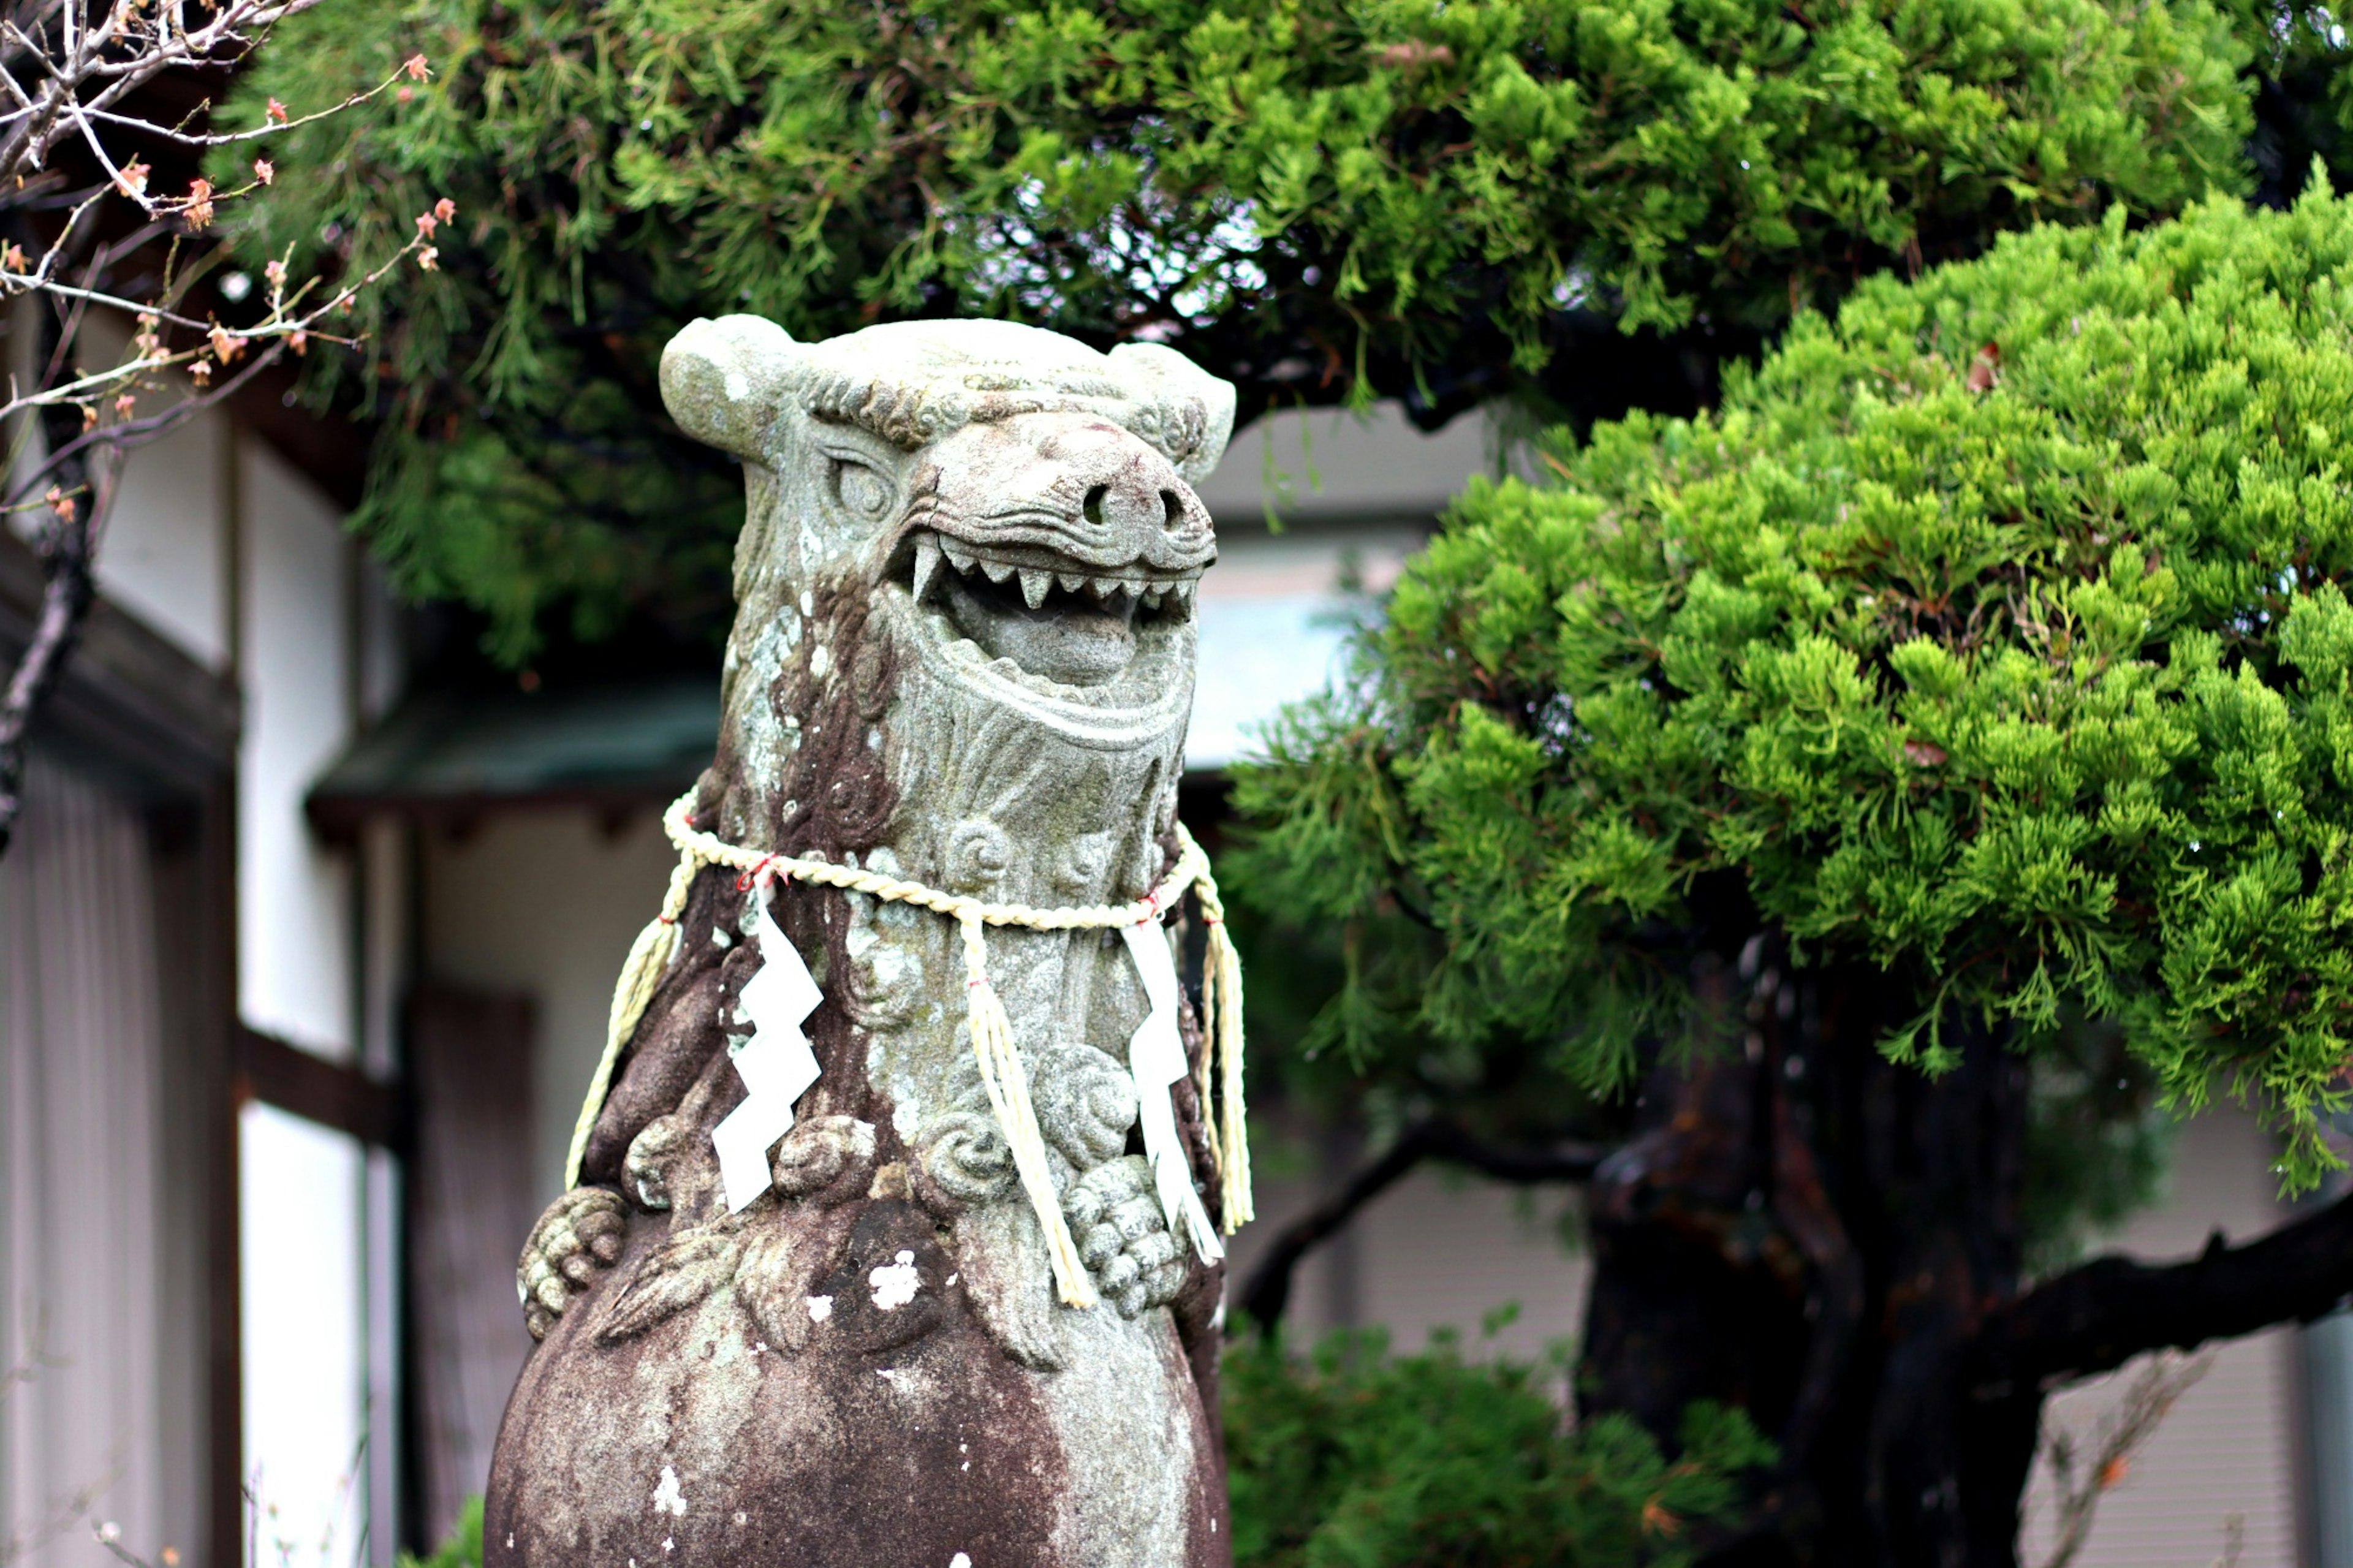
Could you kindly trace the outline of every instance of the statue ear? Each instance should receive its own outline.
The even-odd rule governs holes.
[[[1215,470],[1229,441],[1236,412],[1237,394],[1233,384],[1202,370],[1180,353],[1162,343],[1133,342],[1113,346],[1109,357],[1127,374],[1135,374],[1154,384],[1166,404],[1193,401],[1203,415],[1199,438],[1190,453],[1177,462],[1178,470],[1188,484],[1199,485]]]
[[[666,345],[659,368],[659,383],[666,407],[687,435],[750,462],[766,462],[766,437],[788,389],[797,345],[784,328],[764,318],[744,313],[692,321]]]

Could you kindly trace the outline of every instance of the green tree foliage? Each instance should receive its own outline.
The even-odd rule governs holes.
[[[1466,1363],[1452,1338],[1438,1335],[1426,1353],[1392,1357],[1376,1331],[1335,1334],[1301,1361],[1271,1339],[1250,1339],[1227,1353],[1225,1417],[1237,1568],[1606,1568],[1689,1563],[1694,1530],[1731,1518],[1739,1502],[1741,1472],[1770,1463],[1773,1450],[1741,1415],[1697,1405],[1684,1417],[1679,1453],[1672,1458],[1630,1418],[1607,1415],[1567,1431],[1541,1369],[1505,1362]]]
[[[466,1499],[447,1539],[427,1556],[420,1558],[405,1552],[399,1555],[400,1568],[480,1568],[483,1562],[483,1498],[476,1496]]]
[[[748,309],[818,337],[888,314],[1012,315],[1102,342],[1153,336],[1245,383],[1248,405],[1407,392],[1441,411],[1535,379],[1575,390],[1593,374],[1558,353],[1578,321],[1755,334],[1890,261],[1974,253],[1988,230],[2093,215],[2111,202],[2158,214],[2241,179],[2242,45],[2208,0],[1866,0],[1797,7],[1773,0],[1132,0],[1116,7],[1045,0],[411,0],[394,23],[368,7],[321,7],[280,29],[229,115],[257,119],[269,97],[307,110],[423,49],[438,73],[386,127],[343,116],[306,130],[283,162],[317,174],[275,186],[252,246],[373,254],[444,195],[459,206],[437,272],[364,304],[372,405],[390,420],[364,522],[412,591],[459,597],[490,616],[500,652],[522,658],[556,611],[592,635],[641,605],[688,626],[721,620],[737,481],[661,419],[652,373],[661,342],[692,315]]]
[[[2137,234],[2122,221],[2007,237],[1983,260],[1862,285],[1832,321],[1808,316],[1704,418],[1630,417],[1556,455],[1557,484],[1476,484],[1402,583],[1356,689],[1294,715],[1241,796],[1268,824],[1246,886],[1334,919],[1374,921],[1400,902],[1443,933],[1382,949],[1409,975],[1373,1023],[1465,1039],[1501,1030],[1558,1040],[1562,1065],[1596,1083],[1618,1079],[1637,1031],[1681,1027],[1688,1000],[1660,939],[1738,904],[1811,954],[1870,960],[1915,990],[1915,1018],[1883,1048],[1940,1068],[1942,1009],[1966,1005],[2033,1040],[2052,1037],[2070,1011],[2114,1022],[2172,1100],[2194,1108],[2221,1088],[2259,1098],[2292,1134],[2284,1173],[2303,1186],[2329,1161],[2315,1133],[2353,1047],[2353,510],[2343,466],[2353,418],[2353,205],[2316,189],[2284,213],[2216,202]]]

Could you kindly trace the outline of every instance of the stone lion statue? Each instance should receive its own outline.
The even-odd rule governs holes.
[[[486,1500],[487,1562],[611,1568],[694,1563],[945,1568],[1214,1564],[1230,1561],[1215,1386],[1222,1270],[1169,1232],[1143,1160],[1126,1045],[1147,1007],[1135,964],[1112,932],[992,930],[987,965],[1011,1022],[1064,1215],[1102,1303],[1081,1310],[1058,1300],[1045,1242],[973,1061],[956,923],[906,903],[787,883],[766,908],[824,992],[804,1026],[821,1072],[770,1158],[771,1186],[734,1213],[722,1192],[711,1132],[744,1096],[728,1048],[744,1026],[733,1003],[759,963],[754,900],[733,870],[708,868],[691,886],[678,941],[587,1139],[581,1184],[547,1210],[526,1244],[519,1278],[536,1347],[508,1405]],[[854,864],[955,892],[1044,907],[1134,900],[1174,862],[1176,796],[1193,680],[1195,587],[1216,556],[1212,521],[1191,487],[1215,468],[1231,430],[1233,390],[1166,349],[1131,344],[1104,354],[1034,328],[971,320],[892,324],[803,344],[766,320],[738,316],[691,324],[664,354],[662,393],[682,428],[742,460],[747,487],[718,752],[693,797],[692,825],[738,845]],[[1175,1116],[1203,1199],[1216,1211],[1198,1099],[1180,1080]]]

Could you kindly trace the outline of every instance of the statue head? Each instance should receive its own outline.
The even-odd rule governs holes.
[[[819,343],[801,343],[764,318],[734,316],[693,322],[665,351],[660,377],[666,404],[685,431],[741,458],[747,474],[747,519],[735,560],[737,618],[730,647],[722,771],[733,771],[725,814],[751,830],[760,823],[744,785],[770,784],[769,842],[831,853],[871,842],[914,778],[987,731],[1004,770],[1054,752],[1060,778],[1087,773],[1080,753],[1157,755],[1153,784],[1172,790],[1191,692],[1195,586],[1217,555],[1211,519],[1192,489],[1222,456],[1235,409],[1233,389],[1160,345],[1124,344],[1106,354],[1043,330],[985,320],[883,324]],[[862,809],[827,825],[807,793],[841,790],[860,769],[873,771]],[[993,816],[1003,802],[976,798],[957,805],[960,815]]]

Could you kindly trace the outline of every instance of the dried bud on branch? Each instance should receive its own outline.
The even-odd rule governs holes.
[[[211,75],[238,65],[282,23],[319,0],[202,0],[191,6],[111,0],[101,7],[38,8],[10,28],[11,48],[0,51],[16,130],[0,140],[0,210],[19,214],[0,247],[0,296],[34,296],[59,333],[28,361],[40,366],[30,386],[12,378],[0,402],[14,456],[1,510],[22,511],[45,503],[51,516],[40,535],[46,583],[41,628],[0,682],[0,852],[5,854],[20,795],[27,726],[56,683],[95,590],[93,554],[124,450],[164,435],[237,390],[284,353],[305,354],[311,334],[414,253],[427,268],[436,263],[427,226],[390,254],[365,258],[329,236],[330,262],[346,274],[322,293],[289,282],[291,252],[268,264],[266,310],[233,328],[190,306],[192,289],[211,282],[230,303],[244,304],[252,288],[246,272],[221,268],[215,239],[235,202],[275,183],[279,165],[269,156],[251,157],[252,184],[242,184],[238,159],[223,158],[192,177],[174,160],[271,137],[431,79],[426,57],[415,53],[372,87],[304,117],[270,96],[257,126],[227,130],[206,111],[179,119],[146,118],[142,109],[177,99],[146,95],[146,85],[179,70]],[[111,314],[136,319],[131,353],[96,353],[78,340],[86,323]],[[131,200],[151,224],[124,232],[103,210],[111,195]],[[157,195],[157,163],[171,184],[188,177],[185,195]],[[26,417],[78,411],[79,430]],[[0,316],[0,331],[35,320],[30,312]],[[443,201],[428,216],[437,224],[455,211]]]

